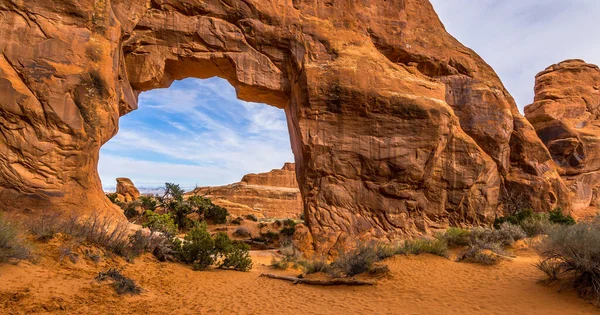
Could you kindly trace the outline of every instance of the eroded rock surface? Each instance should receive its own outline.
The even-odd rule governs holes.
[[[130,178],[117,178],[116,192],[119,198],[123,199],[122,201],[126,202],[130,202],[135,200],[140,197],[140,193],[133,183]]]
[[[282,169],[276,169],[266,173],[252,174],[245,175],[240,182],[228,185],[215,187],[200,187],[185,195],[191,195],[196,194],[209,198],[216,204],[226,208],[233,216],[242,216],[248,214],[253,214],[260,218],[264,217],[269,218],[290,218],[297,219],[303,211],[303,206],[302,199],[296,178],[295,167],[293,163],[286,163]]]
[[[535,95],[534,103],[525,107],[526,116],[534,126],[539,136],[549,150],[558,167],[560,173],[570,191],[573,209],[576,213],[586,213],[591,204],[594,213],[600,202],[598,191],[600,184],[600,69],[595,65],[588,64],[581,60],[568,60],[549,67],[536,76]]]
[[[84,213],[100,208],[118,216],[119,212],[103,195],[97,173],[99,147],[116,134],[119,117],[137,108],[137,95],[142,91],[169,86],[174,79],[222,77],[235,86],[239,99],[265,103],[285,109],[308,229],[314,249],[321,252],[371,238],[386,240],[429,232],[452,225],[489,225],[497,215],[501,189],[526,191],[530,203],[542,211],[563,203],[568,208],[568,195],[547,150],[528,121],[518,113],[514,102],[490,66],[447,33],[427,0],[352,1],[278,0],[48,0],[23,2],[0,0],[0,207],[7,209],[39,208]]]

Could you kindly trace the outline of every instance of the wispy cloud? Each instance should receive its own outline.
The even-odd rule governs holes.
[[[533,91],[535,75],[549,66],[566,59],[583,59],[590,63],[600,64],[600,43],[597,39],[598,28],[598,15],[600,11],[600,1],[593,0],[430,0],[448,31],[464,44],[473,49],[485,59],[497,72],[521,109],[533,101]]]
[[[139,109],[121,118],[119,133],[102,148],[99,170],[104,186],[113,186],[115,177],[130,177],[138,185],[149,186],[171,181],[190,187],[197,185],[219,185],[238,181],[244,174],[265,171],[281,167],[285,161],[293,161],[284,111],[264,104],[249,103],[238,100],[233,87],[223,79],[214,78],[206,80],[190,79],[176,82],[168,89],[159,89],[144,93],[140,97]]]

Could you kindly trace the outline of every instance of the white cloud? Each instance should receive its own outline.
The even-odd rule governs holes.
[[[532,102],[535,75],[549,66],[566,59],[583,59],[590,63],[600,64],[600,43],[597,39],[598,25],[598,16],[600,12],[600,1],[594,0],[431,0],[436,11],[449,32],[464,44],[474,50],[486,60],[496,71],[509,91],[515,98],[520,109]]]
[[[104,146],[101,152],[99,171],[105,187],[114,186],[114,177],[130,177],[137,185],[150,186],[170,181],[189,187],[196,185],[220,185],[238,181],[247,173],[262,172],[281,167],[284,162],[293,161],[285,117],[283,110],[263,104],[250,103],[237,100],[235,90],[224,80],[215,78],[207,80],[194,79],[177,82],[169,89],[161,89],[143,93],[140,97],[140,108],[121,119],[119,133]]]

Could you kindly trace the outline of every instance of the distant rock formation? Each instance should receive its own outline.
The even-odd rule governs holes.
[[[525,107],[525,114],[528,120],[532,123],[541,139],[547,147],[558,167],[559,172],[570,192],[573,210],[575,214],[584,215],[597,212],[600,201],[600,70],[598,66],[586,63],[582,60],[567,60],[549,67],[536,76],[535,93],[534,103]]]
[[[293,163],[286,163],[282,169],[275,169],[269,172],[256,174],[249,174],[244,176],[240,182],[224,186],[212,187],[200,187],[185,195],[191,195],[196,194],[210,198],[216,204],[226,208],[232,215],[237,216],[249,214],[253,214],[260,218],[264,217],[271,218],[298,218],[303,210],[302,205],[302,200],[296,179],[295,166]]]
[[[140,193],[133,183],[129,178],[117,178],[116,194],[118,195],[118,199],[125,202],[130,202],[135,200],[140,197]]]

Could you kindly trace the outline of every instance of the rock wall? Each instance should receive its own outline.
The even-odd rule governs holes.
[[[392,239],[430,232],[451,225],[489,225],[500,212],[501,191],[525,191],[530,203],[540,210],[569,204],[569,196],[550,155],[527,120],[519,114],[513,101],[494,72],[482,59],[447,33],[427,0],[352,1],[280,0],[47,0],[23,2],[0,0],[0,170],[0,208],[21,210],[25,208],[86,213],[100,208],[111,214],[120,215],[103,194],[97,173],[99,147],[117,133],[119,117],[137,108],[137,95],[142,91],[169,86],[174,79],[225,77],[236,89],[239,99],[264,103],[285,109],[308,228],[314,249],[321,252],[355,243],[357,239]]]
[[[224,186],[210,187],[200,187],[185,195],[190,195],[197,194],[211,199],[216,204],[225,207],[233,216],[242,216],[248,214],[254,214],[258,217],[275,218],[288,218],[297,219],[303,211],[303,205],[301,196],[296,179],[295,167],[293,163],[286,163],[282,169],[275,169],[269,172],[256,174],[249,174],[244,176],[240,182]]]
[[[559,172],[570,191],[573,210],[576,215],[595,214],[600,204],[599,188],[600,184],[600,69],[595,65],[588,64],[581,60],[568,60],[549,67],[536,76],[535,93],[534,103],[525,107],[526,116],[535,127],[539,136],[547,147],[558,167]]]

